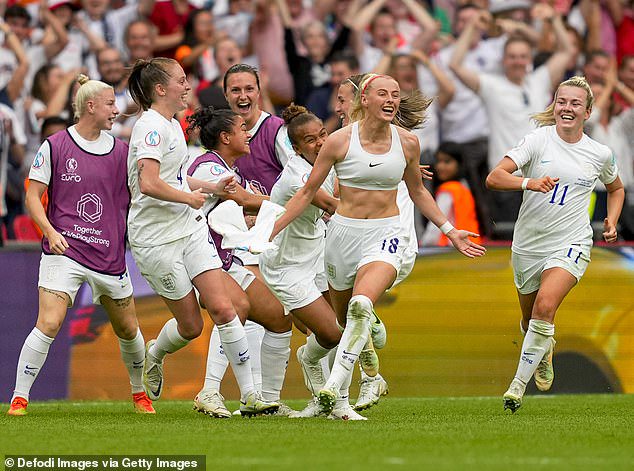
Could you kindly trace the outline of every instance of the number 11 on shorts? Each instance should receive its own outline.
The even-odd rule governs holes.
[[[387,239],[383,239],[381,251],[382,250],[386,250],[386,247],[389,253],[396,253],[398,248],[399,240],[398,238],[393,238],[388,241]]]

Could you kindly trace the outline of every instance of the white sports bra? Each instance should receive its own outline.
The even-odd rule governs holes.
[[[384,154],[371,154],[363,149],[360,142],[358,128],[358,122],[353,122],[351,126],[351,136],[348,150],[345,157],[342,161],[335,163],[334,167],[340,184],[345,186],[367,190],[396,190],[399,183],[402,179],[406,163],[397,127],[390,123],[391,135],[391,146],[388,152]]]

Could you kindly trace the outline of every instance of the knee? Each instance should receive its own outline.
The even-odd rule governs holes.
[[[62,320],[56,319],[38,319],[36,326],[41,332],[47,336],[52,338],[56,337],[56,336],[60,329],[62,324]]]
[[[238,316],[242,319],[248,318],[248,314],[251,308],[251,304],[246,296],[245,296],[236,300],[232,300],[233,306]]]
[[[204,323],[200,315],[186,321],[178,321],[178,330],[180,335],[187,340],[191,340],[200,336],[202,332]]]
[[[338,345],[341,338],[341,331],[337,328],[321,333],[318,337],[318,343],[323,347],[327,349],[331,349],[336,347]]]
[[[532,312],[532,318],[542,320],[551,321],[554,317],[557,306],[554,300],[543,297],[538,297],[535,301]]]
[[[267,323],[267,330],[276,333],[282,333],[287,332],[292,329],[292,321],[290,317],[283,314],[283,311],[280,315],[276,316]]]
[[[226,324],[230,322],[235,318],[237,314],[235,308],[230,304],[219,306],[210,313],[215,324],[218,325],[222,325]]]
[[[134,323],[123,325],[113,325],[113,329],[118,338],[126,340],[131,340],[135,338],[137,334],[138,330],[138,324]]]

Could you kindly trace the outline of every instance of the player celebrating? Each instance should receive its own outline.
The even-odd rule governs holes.
[[[556,311],[566,296],[582,277],[590,260],[593,232],[590,225],[588,209],[592,192],[597,180],[604,183],[608,192],[607,209],[603,237],[609,243],[617,240],[616,227],[624,200],[624,189],[617,172],[616,161],[610,149],[594,141],[583,133],[583,125],[592,112],[593,96],[590,88],[584,77],[574,77],[558,85],[553,103],[543,112],[532,117],[541,126],[527,135],[500,162],[487,178],[487,186],[492,189],[506,191],[523,191],[523,200],[515,227],[512,248],[512,263],[522,316],[521,329],[525,335],[516,374],[504,396],[504,408],[515,412],[521,405],[527,383],[534,374],[537,388],[544,391],[551,387],[554,377],[552,362],[554,346],[554,319]],[[511,175],[518,169],[522,171],[523,177]]]
[[[174,115],[187,107],[187,97],[191,89],[181,66],[174,59],[156,58],[147,61],[140,60],[135,63],[129,78],[129,87],[132,98],[144,111],[132,130],[128,163],[129,186],[132,197],[128,222],[129,237],[133,255],[141,272],[155,292],[161,296],[174,316],[163,327],[156,340],[149,341],[146,347],[146,362],[144,372],[144,384],[147,394],[156,400],[160,397],[163,386],[163,360],[166,354],[175,352],[200,335],[203,326],[198,303],[192,287],[196,287],[212,319],[218,328],[223,347],[235,374],[241,393],[240,411],[246,415],[277,409],[280,405],[263,401],[254,387],[248,346],[244,329],[226,292],[220,261],[213,242],[209,240],[207,226],[199,209],[208,197],[200,189],[190,192],[185,179],[186,173],[184,167],[188,159],[186,142],[181,128]],[[235,188],[235,180],[223,180],[215,190],[221,193]]]
[[[443,230],[460,252],[469,257],[484,255],[484,248],[470,241],[467,237],[473,233],[455,229],[438,208],[432,196],[424,189],[418,164],[420,152],[417,138],[407,131],[391,124],[400,104],[400,87],[392,77],[372,75],[363,81],[351,113],[353,121],[358,115],[361,120],[332,134],[323,145],[307,182],[286,205],[287,212],[276,222],[273,236],[302,213],[312,200],[333,166],[339,180],[340,200],[336,213],[332,217],[327,235],[325,257],[326,268],[333,305],[339,316],[346,315],[346,324],[330,376],[318,397],[323,412],[331,412],[336,402],[338,391],[348,376],[369,336],[371,314],[374,303],[383,292],[393,284],[400,269],[404,250],[408,243],[408,236],[402,229],[396,198],[397,184],[404,178],[412,199],[424,215]]]
[[[355,410],[362,410],[367,409],[378,403],[381,396],[388,393],[388,384],[378,371],[378,357],[373,348],[383,348],[386,338],[385,327],[373,310],[373,320],[370,325],[372,334],[368,343],[360,353],[359,358],[361,369],[361,376],[359,396],[355,405]],[[410,197],[405,182],[401,181],[398,186],[397,193],[397,200],[402,228],[409,237],[409,243],[404,251],[402,264],[393,286],[395,286],[405,279],[412,271],[418,254],[418,243],[416,235],[414,218],[415,214],[414,204]],[[402,98],[393,123],[410,130],[421,125],[424,121],[425,111],[431,102],[419,93],[415,93]],[[350,124],[350,109],[361,84],[368,74],[351,76],[341,83],[338,90],[335,112],[340,118],[344,127]],[[424,178],[431,178],[431,173],[426,170],[426,166],[421,166]],[[366,370],[370,371],[374,376],[367,375]]]
[[[307,388],[315,397],[326,382],[320,362],[339,342],[341,334],[336,321],[336,315],[331,306],[324,266],[324,257],[326,225],[322,219],[323,213],[333,214],[339,201],[332,196],[334,188],[334,175],[332,171],[317,192],[311,204],[274,239],[278,249],[265,251],[260,257],[260,270],[266,282],[287,310],[311,331],[305,344],[298,349],[297,354]],[[304,186],[312,170],[315,161],[328,135],[321,120],[301,106],[292,105],[282,112],[290,140],[297,155],[290,159],[272,190],[271,200],[281,205],[286,204],[297,191]],[[328,418],[335,419],[366,420],[349,406],[348,391],[350,377],[341,387],[337,403]],[[291,415],[291,417],[313,417],[321,414],[317,402],[313,400],[303,411]]]
[[[126,219],[129,202],[126,166],[128,146],[104,131],[111,129],[118,114],[113,87],[80,74],[78,80],[80,84],[74,102],[76,124],[49,137],[41,146],[33,162],[29,177],[30,183],[26,196],[26,208],[44,235],[38,284],[40,308],[36,325],[26,339],[19,357],[15,389],[8,415],[26,415],[30,390],[45,362],[50,347],[81,285],[88,281],[93,293],[93,302],[104,305],[119,341],[122,357],[129,374],[135,412],[155,414],[151,401],[143,390],[142,377],[144,358],[144,342],[136,316],[132,289],[125,262]],[[44,209],[40,198],[48,190],[49,206]]]
[[[225,286],[234,306],[243,305],[244,315],[266,328],[260,345],[250,345],[250,349],[261,348],[262,380],[261,390],[264,400],[279,401],[287,363],[290,354],[291,320],[285,315],[281,305],[261,280],[257,279],[253,272],[234,261],[233,251],[218,249],[223,262],[223,268],[230,276],[226,278]],[[187,175],[197,181],[190,181],[191,188],[219,183],[229,175],[234,176],[239,184],[235,192],[224,196],[210,196],[203,206],[203,212],[206,216],[225,199],[233,200],[250,212],[257,211],[266,197],[247,191],[247,181],[232,167],[237,158],[249,153],[249,138],[243,118],[233,111],[206,108],[199,110],[188,118],[190,130],[199,130],[201,143],[209,152],[196,158],[188,167]],[[214,384],[212,371],[207,371],[205,385],[194,400],[196,410],[217,417],[231,417],[219,392],[219,385]],[[275,415],[287,415],[293,410],[282,404]],[[210,231],[217,247],[221,247],[222,235]],[[212,368],[215,353],[212,349],[208,354],[207,364]]]
[[[246,64],[236,64],[227,70],[223,79],[223,88],[225,96],[232,110],[244,119],[250,139],[249,143],[250,153],[238,159],[235,164],[240,174],[255,191],[269,196],[274,183],[293,152],[288,140],[283,120],[260,109],[259,102],[261,98],[260,78],[256,68]],[[216,328],[214,328],[210,339],[206,375],[206,389],[219,390],[221,381],[226,371],[227,363]],[[256,388],[262,384],[260,348],[264,335],[263,327],[248,320],[244,326],[251,351],[253,372]],[[258,268],[258,256],[243,250],[236,249],[233,254],[240,264],[261,278]]]

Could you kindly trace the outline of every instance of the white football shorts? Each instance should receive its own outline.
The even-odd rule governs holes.
[[[373,262],[380,261],[392,265],[396,271],[395,275],[399,273],[403,260],[403,255],[409,244],[409,237],[403,230],[399,216],[376,219],[357,219],[345,217],[335,213],[331,219],[327,230],[325,256],[325,263],[328,282],[335,290],[342,291],[353,287],[356,274],[361,267]]]
[[[152,247],[131,247],[134,258],[141,273],[155,292],[161,296],[171,300],[178,300],[184,298],[193,288],[192,279],[205,271],[222,268],[222,263],[209,234],[208,227],[205,225],[192,234],[172,242]]]
[[[104,295],[114,300],[124,299],[133,295],[133,289],[127,269],[124,274],[117,276],[96,272],[63,255],[52,255],[42,254],[39,270],[38,286],[52,290],[67,293],[70,299],[68,307],[72,307],[79,289],[85,281],[89,284],[92,290],[93,303],[100,304],[100,297]]]
[[[573,244],[565,247],[545,256],[526,255],[522,255],[512,252],[511,260],[514,274],[514,280],[517,290],[522,294],[529,294],[538,290],[541,284],[541,276],[542,272],[548,269],[558,267],[567,271],[576,278],[577,282],[580,280],[585,272],[590,261],[590,254],[592,245]]]

